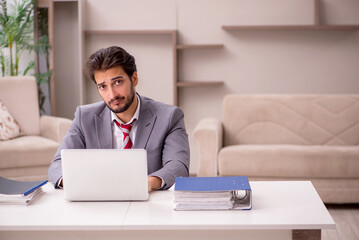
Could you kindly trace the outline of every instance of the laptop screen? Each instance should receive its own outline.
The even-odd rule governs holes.
[[[64,187],[65,199],[71,201],[118,201],[147,200],[148,198],[147,156],[146,149],[127,149],[123,150],[117,149],[64,149],[61,151],[63,179]]]

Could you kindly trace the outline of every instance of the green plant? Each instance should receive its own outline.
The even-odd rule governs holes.
[[[42,73],[38,72],[33,73],[35,69],[35,65],[34,61],[30,61],[22,74],[26,75],[31,72],[36,77],[39,91],[39,107],[41,112],[45,112],[43,108],[45,100],[45,95],[41,89],[40,85],[48,82],[51,77],[51,71],[49,68],[49,51],[50,47],[48,38],[47,9],[37,9],[39,30],[40,37],[36,43],[34,43],[34,0],[24,0],[16,1],[8,6],[6,0],[0,0],[0,67],[2,76],[15,76],[20,75],[19,66],[20,57],[24,51],[28,51],[30,53],[35,52],[38,56],[45,55],[47,67],[47,71]]]
[[[36,44],[34,44],[34,50],[38,57],[44,56],[46,62],[46,66],[47,71],[43,72],[39,72],[35,74],[37,81],[38,85],[45,84],[49,82],[52,76],[52,72],[50,68],[49,60],[50,58],[49,53],[51,47],[49,43],[48,32],[48,8],[37,8],[37,21],[39,38]],[[46,97],[41,88],[38,88],[39,104],[41,112],[44,112],[44,105]]]
[[[0,52],[2,75],[4,76],[6,75],[15,76],[19,75],[19,63],[20,57],[25,50],[30,50],[33,43],[33,4],[32,0],[17,1],[13,4],[9,4],[9,10],[8,8],[6,0],[1,0],[0,19],[0,40],[1,52]],[[8,50],[8,58],[5,52],[5,48],[9,49]]]

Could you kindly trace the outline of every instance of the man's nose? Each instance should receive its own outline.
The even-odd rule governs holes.
[[[113,87],[109,87],[109,91],[110,99],[114,99],[115,98],[117,94],[114,88]]]

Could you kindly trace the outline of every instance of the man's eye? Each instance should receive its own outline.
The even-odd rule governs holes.
[[[105,88],[105,86],[103,85],[101,85],[99,86],[98,87],[99,90],[104,90]]]
[[[120,85],[122,82],[122,80],[116,80],[115,83],[115,85]]]

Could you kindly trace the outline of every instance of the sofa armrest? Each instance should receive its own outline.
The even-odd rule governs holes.
[[[70,127],[72,121],[68,119],[59,117],[47,116],[46,117],[45,115],[40,117],[40,135],[44,137],[55,141],[61,144],[63,138]]]
[[[222,148],[223,140],[223,130],[222,123],[218,119],[212,118],[205,118],[199,122],[194,131],[194,137],[199,147],[199,155],[200,153],[199,161],[199,168],[198,166],[197,176],[202,177],[218,176],[218,164],[217,162],[219,150]]]

